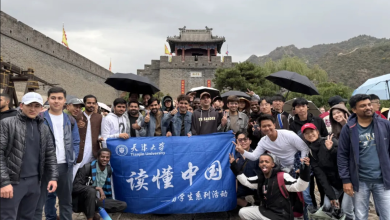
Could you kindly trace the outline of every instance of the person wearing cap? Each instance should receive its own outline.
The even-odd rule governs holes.
[[[241,97],[239,98],[238,107],[238,111],[243,113],[247,115],[249,118],[250,114],[250,104],[249,100],[245,99],[247,98]]]
[[[243,132],[247,130],[248,124],[249,119],[245,113],[241,112],[238,111],[239,102],[239,98],[236,96],[229,96],[227,99],[227,105],[229,109],[227,112],[223,112],[223,117],[222,117],[220,126],[218,127],[218,131],[226,132],[227,131],[231,130],[235,133],[239,132]]]
[[[161,108],[164,113],[168,113],[174,109],[173,102],[173,100],[171,96],[165,96],[164,98],[163,96],[162,102],[162,106]]]
[[[219,112],[223,110],[223,107],[224,105],[222,97],[218,96],[217,96],[213,98],[212,106],[215,110]]]
[[[333,136],[333,134],[326,137],[320,137],[319,132],[315,125],[311,123],[304,124],[301,129],[305,143],[309,146],[310,152],[309,156],[312,168],[317,181],[317,185],[321,185],[325,192],[324,205],[322,211],[331,213],[333,209],[341,208],[346,215],[346,219],[352,220],[354,219],[353,204],[352,198],[346,194],[343,195],[343,187],[342,182],[338,173],[337,160],[337,155],[338,141]],[[342,198],[342,202],[340,207],[338,200]]]
[[[388,119],[381,113],[380,109],[381,105],[380,103],[380,99],[377,95],[373,94],[370,94],[371,102],[373,109],[373,111],[381,117],[381,118],[386,119]]]
[[[328,101],[329,107],[331,108],[336,105],[341,104],[345,105],[347,103],[347,99],[343,99],[343,98],[337,95],[336,96],[330,97]],[[320,118],[322,118],[325,124],[329,134],[332,133],[332,128],[330,120],[330,108],[329,111],[327,111],[319,115]]]
[[[72,199],[71,195],[73,186],[72,187],[73,177],[73,167],[76,163],[76,159],[79,152],[79,145],[80,141],[78,127],[75,119],[63,112],[63,107],[66,101],[66,91],[60,87],[52,87],[47,91],[49,110],[39,115],[44,119],[44,123],[49,127],[56,151],[56,155],[58,166],[59,177],[58,182],[58,186],[56,194],[51,194],[48,196],[46,189],[49,180],[43,179],[41,186],[41,195],[35,211],[34,219],[39,220],[42,218],[43,207],[45,206],[45,211],[46,219],[57,219],[55,204],[56,202],[56,196],[58,196],[61,219],[72,219]]]
[[[68,114],[68,115],[73,117],[76,118],[81,112],[82,107],[84,107],[84,104],[82,100],[77,98],[72,98],[74,99],[69,100],[67,104],[66,109],[65,108],[64,113]]]
[[[58,177],[58,169],[55,146],[48,126],[44,124],[44,119],[38,116],[43,107],[43,99],[38,93],[30,92],[24,95],[20,105],[20,109],[15,117],[9,117],[0,121],[0,174],[1,178],[0,201],[0,213],[1,219],[13,220],[20,219],[32,219],[41,193],[40,186],[42,180],[49,180],[44,190],[50,193],[56,191]]]
[[[192,135],[196,135],[209,134],[214,133],[218,131],[218,126],[220,125],[221,121],[221,113],[220,113],[210,106],[211,104],[211,97],[209,93],[207,92],[203,92],[200,96],[201,103],[201,107],[197,109],[194,108],[194,110],[192,118],[192,125],[191,132],[192,130]],[[196,101],[195,99],[194,102]]]
[[[374,113],[370,95],[358,94],[350,98],[349,103],[353,112],[347,123],[342,129],[339,140],[337,155],[338,166],[340,178],[342,179],[344,192],[353,197],[354,197],[355,216],[357,220],[368,218],[369,197],[371,192],[374,198],[376,210],[381,219],[390,219],[390,211],[389,207],[390,201],[390,122],[380,117]]]

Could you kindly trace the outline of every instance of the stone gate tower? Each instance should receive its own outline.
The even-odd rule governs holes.
[[[217,55],[221,53],[222,46],[225,41],[224,37],[212,36],[212,28],[207,28],[198,30],[182,28],[179,28],[180,32],[179,36],[168,37],[167,41],[173,53],[171,60],[168,56],[160,56],[160,60],[152,60],[150,64],[145,65],[143,69],[137,70],[137,74],[147,77],[157,85],[164,94],[169,94],[175,98],[180,94],[185,93],[193,87],[206,86],[213,87],[212,81],[217,68],[232,68],[235,64],[230,56],[225,56],[223,60]]]

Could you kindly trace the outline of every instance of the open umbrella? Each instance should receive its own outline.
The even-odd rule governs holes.
[[[250,96],[244,92],[238,91],[230,91],[223,93],[221,96],[223,100],[223,101],[226,105],[228,96],[237,96],[238,98],[242,97],[247,99],[248,101],[250,98]]]
[[[305,76],[303,76],[297,73],[284,70],[271,74],[265,78],[269,80],[275,84],[280,86],[288,90],[289,91],[296,92],[309,95],[319,95],[319,93],[317,89],[313,83]]]
[[[105,104],[100,102],[98,102],[98,106],[105,110],[109,112],[111,112],[111,108]]]
[[[200,98],[201,93],[206,92],[210,93],[211,97],[212,100],[215,96],[219,96],[220,94],[219,90],[218,90],[214,88],[201,86],[202,87],[196,87],[189,90],[189,92],[196,92],[196,97]]]
[[[104,82],[107,84],[118,90],[137,93],[140,94],[152,94],[156,93],[160,91],[158,87],[155,85],[146,77],[141,76],[129,73],[116,73],[112,75]]]
[[[390,100],[390,73],[381,76],[369,79],[355,90],[352,95],[359,94],[374,94],[378,96],[381,100]]]
[[[317,107],[312,101],[308,101],[308,113],[314,114],[312,115],[315,116],[319,116],[321,113],[319,109]],[[292,105],[294,101],[297,98],[294,98],[284,103],[283,110],[284,111],[290,114],[292,113],[292,109],[293,109]]]

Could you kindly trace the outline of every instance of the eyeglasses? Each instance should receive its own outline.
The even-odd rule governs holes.
[[[381,104],[380,103],[379,101],[371,101],[371,103],[377,104]]]
[[[245,137],[247,138],[242,138],[236,140],[239,142],[244,142],[248,141],[249,138]]]

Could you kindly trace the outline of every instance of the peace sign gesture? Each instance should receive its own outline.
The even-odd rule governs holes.
[[[246,94],[250,95],[248,96],[253,96],[255,93],[247,88],[248,93],[247,91]]]
[[[243,154],[244,154],[245,151],[239,143],[235,143],[234,140],[232,143],[236,146],[235,150],[240,153]]]
[[[234,156],[231,152],[229,155],[229,163],[232,164],[235,160]],[[238,158],[237,158],[236,162],[240,159]]]
[[[229,113],[225,111],[225,112],[222,113],[224,114],[222,120],[221,118],[221,123],[222,127],[226,126],[227,122],[228,122],[227,118],[228,114]]]
[[[326,148],[329,150],[332,148],[333,144],[332,137],[333,139],[333,134],[331,135],[329,135],[326,140],[325,143]]]

